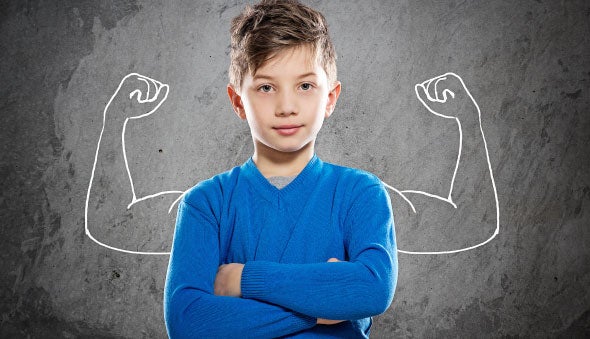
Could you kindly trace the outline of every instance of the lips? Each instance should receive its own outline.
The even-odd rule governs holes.
[[[279,125],[281,126],[272,127],[280,134],[286,136],[292,135],[296,133],[302,126],[303,125]]]

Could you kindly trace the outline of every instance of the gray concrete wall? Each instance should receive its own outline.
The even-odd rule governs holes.
[[[311,1],[327,18],[339,56],[338,65],[343,91],[335,113],[325,124],[316,147],[323,160],[369,170],[396,188],[447,195],[457,157],[459,134],[455,121],[431,115],[415,96],[414,85],[447,72],[458,73],[478,104],[499,202],[500,232],[490,243],[466,252],[438,255],[399,254],[399,285],[390,310],[375,319],[373,337],[581,337],[590,335],[590,177],[589,172],[590,114],[590,4],[586,1]],[[10,1],[0,5],[0,160],[1,272],[0,337],[165,337],[162,296],[168,257],[127,254],[101,247],[85,235],[85,204],[105,107],[125,74],[135,71],[170,85],[169,96],[155,114],[129,122],[126,133],[128,160],[138,196],[169,190],[185,190],[197,182],[245,161],[253,152],[247,125],[234,116],[226,96],[229,22],[245,4],[231,1],[170,2],[98,1]],[[400,249],[448,251],[481,243],[493,235],[497,222],[491,179],[473,105],[461,107],[465,147],[455,183],[456,210],[421,195],[408,194],[420,212],[417,216],[409,212],[407,203],[391,191]],[[168,251],[174,219],[155,207],[169,202],[171,195],[127,211],[120,202],[131,200],[118,142],[124,117],[109,111],[102,147],[89,214],[91,232],[107,244],[136,251]]]

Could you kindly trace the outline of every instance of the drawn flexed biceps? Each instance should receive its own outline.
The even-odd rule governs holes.
[[[156,112],[167,99],[169,91],[169,85],[137,73],[130,73],[124,77],[105,107],[103,114],[103,123],[96,150],[92,172],[86,198],[85,211],[85,231],[88,237],[100,245],[121,252],[137,254],[166,254],[170,252],[154,251],[142,251],[132,250],[122,245],[107,244],[105,240],[98,240],[94,234],[110,226],[103,224],[102,219],[115,220],[126,225],[133,223],[137,224],[143,221],[130,221],[121,217],[123,213],[138,203],[159,197],[161,201],[151,201],[158,204],[166,203],[170,212],[173,204],[184,191],[173,190],[160,192],[137,198],[135,187],[127,158],[127,153],[125,139],[126,129],[129,121],[146,117]],[[134,234],[145,232],[153,228],[158,216],[153,213],[147,213],[155,215],[148,215],[144,225],[134,225],[140,230]],[[105,187],[110,183],[116,183],[114,187]],[[89,214],[96,214],[94,218],[90,218]],[[116,234],[109,238],[119,238]],[[119,133],[121,138],[115,138]],[[100,209],[105,205],[110,207]],[[119,215],[108,215],[110,213]]]
[[[488,173],[487,179],[489,182],[483,186],[493,193],[495,208],[495,228],[492,234],[488,237],[469,245],[451,249],[438,249],[434,246],[423,246],[430,249],[423,250],[400,248],[399,252],[410,254],[450,254],[474,249],[491,241],[499,232],[500,215],[498,197],[487,146],[481,122],[481,110],[461,77],[454,73],[449,72],[432,78],[415,85],[415,92],[418,99],[428,111],[438,117],[454,120],[457,125],[459,136],[459,143],[456,161],[452,178],[448,186],[447,194],[443,196],[423,191],[407,189],[398,190],[387,184],[388,188],[395,190],[409,205],[414,214],[418,214],[424,211],[417,210],[412,201],[430,199],[448,204],[452,209],[457,210],[457,203],[454,190],[458,175],[469,173],[478,164],[473,164],[473,159],[462,160],[465,144],[469,145],[474,151],[485,156]],[[473,177],[466,179],[464,174],[460,184],[464,186],[473,185],[475,180],[479,182],[481,178]],[[471,197],[461,200],[463,204],[470,203],[479,197]],[[468,140],[463,140],[466,133]],[[476,213],[474,208],[470,213]]]
[[[171,235],[175,218],[169,213],[185,191],[177,190],[163,191],[138,198],[127,159],[125,139],[126,128],[129,121],[146,117],[156,112],[167,99],[170,86],[151,78],[133,72],[124,77],[104,109],[103,116],[103,125],[98,142],[86,199],[85,216],[85,230],[87,235],[98,244],[110,249],[127,253],[166,255],[170,251],[154,251],[132,250],[124,244],[131,239],[123,239],[121,246],[108,243],[119,239],[118,230],[108,223],[122,225],[121,231],[127,228],[135,228],[131,235],[145,235],[146,242],[153,241],[154,228],[161,227]],[[483,156],[485,154],[488,172],[486,177],[488,190],[493,193],[496,214],[493,234],[484,240],[458,248],[442,249],[426,244],[420,249],[399,248],[399,252],[410,254],[445,254],[465,251],[484,245],[493,239],[499,232],[499,209],[498,198],[487,146],[481,123],[481,110],[461,78],[456,73],[447,73],[419,83],[415,85],[415,92],[418,99],[428,111],[438,117],[455,120],[459,133],[459,146],[454,171],[445,196],[422,191],[407,189],[398,189],[384,182],[385,186],[395,192],[411,210],[411,214],[419,215],[425,211],[415,207],[415,202],[419,200],[431,205],[442,204],[441,214],[457,209],[458,204],[469,204],[473,197],[463,197],[458,203],[457,195],[454,191],[458,176],[464,180],[458,180],[462,186],[473,185],[472,178],[464,179],[472,169],[473,163],[461,159],[465,144]],[[102,231],[103,235],[112,240],[99,240],[94,235],[94,230]],[[160,248],[171,246],[171,242],[164,244],[159,244]],[[115,233],[109,236],[105,229]],[[403,223],[396,226],[404,227]],[[120,133],[120,138],[115,137]]]

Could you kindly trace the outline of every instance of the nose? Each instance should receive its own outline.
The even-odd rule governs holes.
[[[283,91],[279,93],[276,107],[275,116],[283,116],[296,115],[298,112],[298,106],[296,97],[295,93],[292,93],[288,91]]]

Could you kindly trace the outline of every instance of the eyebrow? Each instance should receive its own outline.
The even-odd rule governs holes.
[[[253,77],[254,80],[261,79],[266,79],[271,80],[275,79],[272,76],[263,74],[258,74]],[[299,79],[304,78],[311,76],[317,76],[317,73],[313,72],[310,72],[299,75],[297,78]]]

